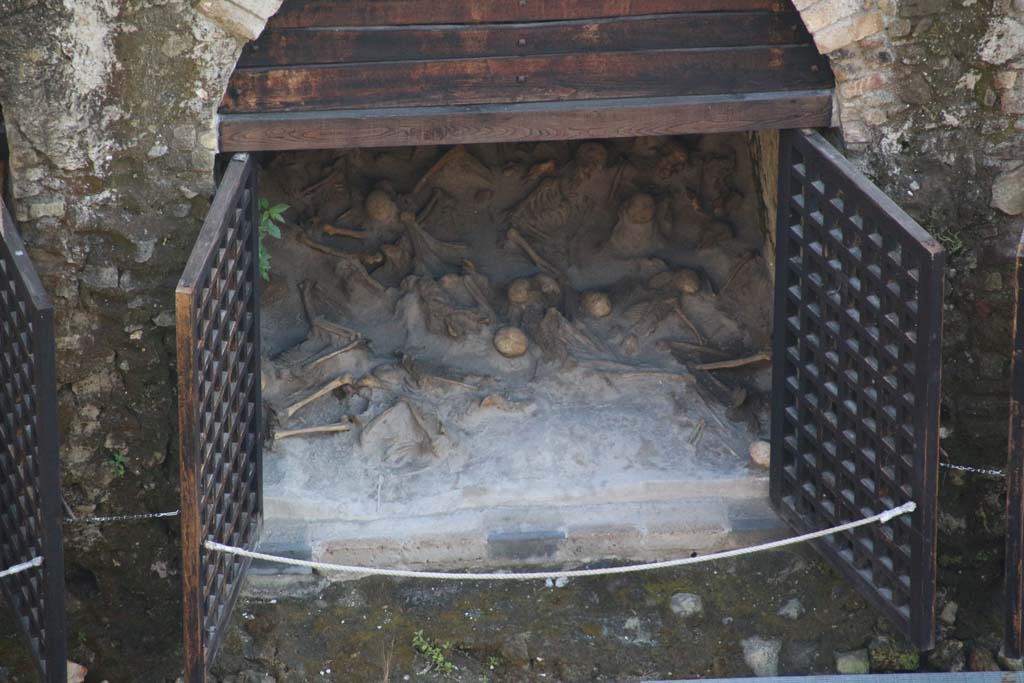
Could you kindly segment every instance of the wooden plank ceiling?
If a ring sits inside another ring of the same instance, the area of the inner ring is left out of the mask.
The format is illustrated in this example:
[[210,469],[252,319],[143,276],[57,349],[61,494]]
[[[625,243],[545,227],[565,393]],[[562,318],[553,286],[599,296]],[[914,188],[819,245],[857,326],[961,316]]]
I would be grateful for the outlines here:
[[523,140],[819,126],[828,125],[833,77],[826,58],[821,57],[788,0],[287,0],[261,36],[245,48],[221,104],[221,147],[225,151]]

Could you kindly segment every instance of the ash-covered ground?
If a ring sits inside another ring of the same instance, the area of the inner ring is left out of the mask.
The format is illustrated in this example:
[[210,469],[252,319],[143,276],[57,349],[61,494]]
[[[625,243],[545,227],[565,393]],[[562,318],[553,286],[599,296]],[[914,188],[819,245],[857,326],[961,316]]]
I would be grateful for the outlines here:
[[[263,298],[264,390],[275,438],[265,454],[268,519],[288,520],[291,531],[271,531],[271,542],[280,548],[343,540],[348,531],[296,527],[296,522],[405,520],[414,535],[416,518],[507,507],[661,502],[698,495],[763,497],[763,473],[748,468],[749,444],[767,435],[767,363],[771,292],[761,202],[746,136],[734,135],[440,148],[435,147],[280,154],[264,163],[261,195],[290,207],[281,240],[264,239],[272,262]],[[733,369],[705,369],[704,364],[753,357]]]

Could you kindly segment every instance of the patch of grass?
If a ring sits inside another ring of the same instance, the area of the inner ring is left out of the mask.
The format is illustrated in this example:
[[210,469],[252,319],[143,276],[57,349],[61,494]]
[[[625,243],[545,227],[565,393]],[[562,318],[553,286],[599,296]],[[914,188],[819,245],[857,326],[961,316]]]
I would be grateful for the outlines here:
[[259,252],[258,256],[260,276],[265,280],[269,280],[271,257],[264,244],[264,239],[267,235],[276,239],[281,239],[280,225],[284,222],[283,213],[291,207],[286,204],[279,204],[271,206],[266,198],[259,198],[259,210],[260,214],[258,227],[259,237]]
[[113,469],[115,478],[120,479],[125,477],[127,473],[127,456],[119,451],[115,451],[110,454],[108,461]]
[[428,670],[434,670],[446,674],[450,674],[456,670],[455,665],[447,658],[452,646],[452,642],[437,644],[425,637],[423,630],[419,630],[414,633],[412,641],[414,649],[428,661]]

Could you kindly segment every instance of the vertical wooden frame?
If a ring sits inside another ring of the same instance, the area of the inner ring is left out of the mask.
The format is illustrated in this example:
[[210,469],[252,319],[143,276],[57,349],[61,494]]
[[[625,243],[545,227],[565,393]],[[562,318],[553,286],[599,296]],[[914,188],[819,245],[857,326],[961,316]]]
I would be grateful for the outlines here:
[[[0,438],[4,465],[26,474],[1,483],[20,488],[6,491],[20,502],[0,500],[4,508],[0,533],[7,533],[9,541],[0,545],[0,565],[20,563],[42,555],[42,566],[0,581],[0,585],[16,613],[22,631],[28,642],[41,676],[46,683],[65,683],[67,654],[64,597],[64,571],[60,487],[54,319],[52,305],[27,254],[26,249],[4,205],[0,199],[0,259],[4,262],[0,311],[4,357],[1,381],[5,395],[2,431],[12,430]],[[24,374],[19,378],[8,375],[17,363]]]
[[799,533],[835,525],[913,500],[918,507],[911,517],[818,540],[814,546],[920,649],[929,649],[934,643],[934,614],[941,322],[944,251],[937,242],[815,132],[786,131],[781,135],[773,356],[772,457],[769,494],[777,510]]
[[262,518],[262,405],[260,393],[259,284],[258,259],[259,245],[256,170],[253,160],[243,153],[229,163],[176,292],[183,580],[183,621],[187,683],[205,683],[250,561],[203,548],[205,540],[253,548],[258,540]]
[[1015,265],[1015,291],[1010,386],[1008,461],[1006,470],[1007,488],[1007,514],[1005,592],[1006,597],[1005,614],[1004,650],[1007,657],[1018,659],[1024,656],[1024,631],[1021,626],[1024,615],[1024,233],[1022,233],[1016,252]]

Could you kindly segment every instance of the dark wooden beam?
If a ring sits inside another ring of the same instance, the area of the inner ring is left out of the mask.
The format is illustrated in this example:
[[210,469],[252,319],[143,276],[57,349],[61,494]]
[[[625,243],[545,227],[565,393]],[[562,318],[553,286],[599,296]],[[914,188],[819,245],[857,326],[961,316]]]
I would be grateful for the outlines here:
[[268,28],[296,28],[316,26],[377,26],[423,24],[453,24],[519,22],[582,19],[682,12],[765,10],[776,10],[783,4],[775,0],[528,0],[517,2],[512,0],[362,0],[358,2],[331,0],[291,0],[268,22]]
[[1005,618],[1004,651],[1009,658],[1018,659],[1024,656],[1024,232],[1017,246],[1015,269],[1015,294],[1010,375],[1010,397],[1008,459],[1006,471],[1007,491],[1007,518],[1005,574]]
[[622,98],[659,97],[827,88],[834,83],[828,63],[812,45],[665,50],[560,55],[335,65],[270,69],[239,69],[232,75],[220,110],[224,114],[359,108],[466,105]]
[[720,95],[461,107],[429,107],[220,116],[220,149],[226,152],[479,143],[626,137],[646,135],[730,132],[772,128],[824,127],[830,125],[832,90],[824,89],[807,91],[769,92],[744,95]]
[[268,29],[255,41],[247,45],[238,63],[239,68],[413,60],[471,58],[687,48],[701,48],[764,45],[808,44],[812,41],[797,13],[739,12],[693,13],[605,19],[457,26],[402,26],[284,29]]

